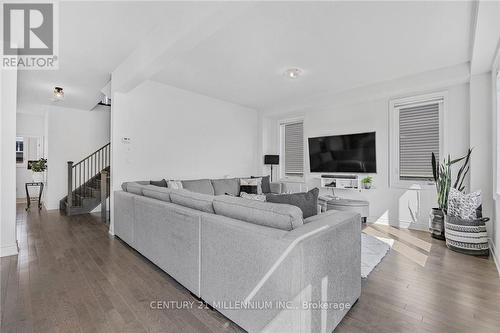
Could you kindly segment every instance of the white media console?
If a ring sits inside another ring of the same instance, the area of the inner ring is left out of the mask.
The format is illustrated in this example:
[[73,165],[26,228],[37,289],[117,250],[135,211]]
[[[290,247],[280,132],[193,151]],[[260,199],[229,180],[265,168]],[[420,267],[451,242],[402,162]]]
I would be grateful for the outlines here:
[[322,175],[320,178],[321,185],[320,186],[324,188],[339,189],[347,189],[360,190],[362,189],[361,182],[360,178],[356,175]]

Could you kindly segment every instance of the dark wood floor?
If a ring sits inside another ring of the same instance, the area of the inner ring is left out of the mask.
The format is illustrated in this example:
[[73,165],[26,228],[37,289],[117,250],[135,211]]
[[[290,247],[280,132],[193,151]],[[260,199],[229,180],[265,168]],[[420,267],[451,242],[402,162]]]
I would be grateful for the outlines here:
[[[173,310],[154,310],[149,307],[152,300],[197,301],[191,294],[171,278],[119,240],[109,236],[105,225],[101,223],[98,216],[88,215],[73,217],[61,216],[57,211],[27,212],[19,205],[17,221],[20,255],[1,258],[1,332],[233,332],[242,330],[216,312],[209,309]],[[371,225],[365,228],[363,232],[394,241],[393,249],[363,283],[362,297],[334,332],[496,332],[500,332],[500,282],[493,261],[489,259],[469,257],[448,250],[442,242],[431,239],[427,233]]]

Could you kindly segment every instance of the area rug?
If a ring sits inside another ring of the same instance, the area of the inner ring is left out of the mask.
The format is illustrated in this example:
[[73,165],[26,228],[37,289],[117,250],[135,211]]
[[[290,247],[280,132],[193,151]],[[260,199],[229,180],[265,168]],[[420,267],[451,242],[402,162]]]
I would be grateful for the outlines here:
[[362,233],[361,236],[361,277],[366,278],[371,272],[382,260],[386,255],[393,244],[395,240],[387,238],[375,237]]

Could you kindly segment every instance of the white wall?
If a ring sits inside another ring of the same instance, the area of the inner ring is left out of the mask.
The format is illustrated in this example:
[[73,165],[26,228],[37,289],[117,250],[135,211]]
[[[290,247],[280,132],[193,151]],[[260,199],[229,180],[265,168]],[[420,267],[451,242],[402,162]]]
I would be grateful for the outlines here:
[[[361,193],[347,190],[337,190],[335,194],[346,197],[361,198],[370,201],[370,212],[369,221],[396,225],[407,226],[411,219],[409,208],[417,215],[418,224],[413,227],[424,228],[428,225],[428,215],[431,208],[435,206],[435,189],[431,189],[418,191],[389,188],[389,96],[369,101],[355,102],[351,104],[345,103],[328,107],[309,107],[306,112],[297,111],[287,114],[268,117],[264,122],[264,153],[275,153],[279,151],[278,120],[300,116],[304,118],[304,134],[306,138],[317,136],[376,131],[377,174],[373,176],[375,189]],[[439,88],[434,91],[448,91],[448,111],[445,116],[447,153],[453,156],[464,155],[469,145],[468,109],[469,99],[468,95],[469,89],[468,84],[461,84]],[[306,183],[308,188],[320,186],[319,174],[313,174],[306,172]],[[306,162],[305,171],[309,170],[308,152],[306,144]],[[415,95],[426,91],[415,90]]]
[[[127,94],[115,93],[113,97],[112,138],[112,175],[113,189],[118,190],[123,181],[161,179],[186,179],[246,176],[255,174],[262,162],[259,125],[259,115],[257,111],[212,98],[151,81],[147,81]],[[123,136],[131,139],[129,144],[122,143]]]
[[[473,153],[471,161],[470,184],[471,191],[481,190],[483,203],[483,215],[492,218],[494,202],[493,201],[493,161],[491,152],[492,150],[492,115],[491,110],[492,106],[491,85],[491,72],[478,75],[472,75],[470,83],[470,144],[473,149]],[[487,224],[488,232],[491,238],[493,235],[493,221]]]
[[493,175],[492,179],[494,206],[492,217],[493,222],[492,223],[493,230],[491,243],[496,259],[497,268],[500,275],[500,225],[498,219],[500,215],[500,165],[499,161],[500,157],[500,129],[500,94],[497,90],[497,73],[500,72],[500,49],[496,55],[496,60],[492,67],[491,84],[491,107],[492,123],[490,127],[492,130],[492,163]]
[[106,144],[110,141],[110,111],[89,111],[56,107],[47,107],[46,142],[46,153],[48,161],[46,197],[45,205],[47,209],[58,209],[60,199],[67,195],[67,161],[77,162],[84,158]]
[[15,151],[16,121],[17,87],[17,71],[13,70],[4,70],[0,69],[0,149],[0,246],[0,256],[6,256],[18,254],[17,246],[16,227],[16,211],[15,180],[16,168]]
[[45,127],[44,129],[45,121],[45,116],[46,115],[42,114],[18,113],[17,112],[16,133],[17,135],[26,136],[36,136],[41,137],[45,135]]

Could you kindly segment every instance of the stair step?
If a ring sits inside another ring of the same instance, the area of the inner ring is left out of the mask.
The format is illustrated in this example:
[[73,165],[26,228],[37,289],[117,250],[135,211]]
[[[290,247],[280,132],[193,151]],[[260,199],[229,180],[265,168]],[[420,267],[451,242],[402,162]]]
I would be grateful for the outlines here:
[[[101,193],[102,191],[101,186],[102,182],[101,178],[102,174],[98,173],[76,189],[71,193],[72,206],[68,208],[67,201],[67,196],[60,200],[60,209],[68,215],[76,215],[90,212],[101,204]],[[108,171],[105,182],[106,184],[106,198],[108,198],[110,194],[110,180],[109,167],[106,167],[104,170]]]

